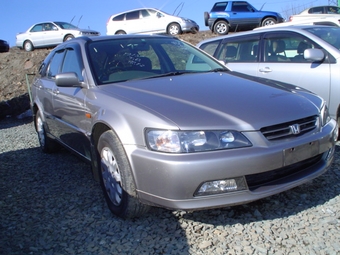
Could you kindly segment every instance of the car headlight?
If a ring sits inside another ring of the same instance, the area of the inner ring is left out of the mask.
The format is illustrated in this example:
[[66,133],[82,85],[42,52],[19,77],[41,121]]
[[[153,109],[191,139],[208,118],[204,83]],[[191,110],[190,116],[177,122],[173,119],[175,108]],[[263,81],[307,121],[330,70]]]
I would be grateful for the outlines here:
[[162,130],[157,130],[147,129],[146,132],[146,139],[148,147],[152,150],[161,152],[176,153],[186,153],[208,151],[217,150],[228,149],[252,146],[249,140],[242,134],[240,132],[228,130],[222,131],[184,131]]
[[325,126],[331,119],[328,108],[326,104],[323,104],[325,105],[321,108],[320,117],[320,121],[321,127]]

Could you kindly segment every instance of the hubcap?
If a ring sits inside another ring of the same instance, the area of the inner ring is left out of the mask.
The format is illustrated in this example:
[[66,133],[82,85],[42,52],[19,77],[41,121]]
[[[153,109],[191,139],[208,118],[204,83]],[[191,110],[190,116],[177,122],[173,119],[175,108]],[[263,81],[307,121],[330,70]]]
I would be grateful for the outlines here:
[[274,25],[276,23],[274,22],[270,20],[271,21],[267,21],[265,24],[265,26]]
[[179,28],[176,26],[171,26],[170,29],[170,34],[173,35],[177,35],[179,32]]
[[222,24],[218,24],[217,28],[217,32],[221,34],[221,33],[225,33],[227,29],[226,26],[227,25]]
[[104,147],[101,152],[101,162],[102,176],[105,188],[108,195],[112,203],[117,206],[121,204],[123,191],[121,184],[121,177],[119,169],[116,161],[112,152],[110,148],[106,147]]
[[26,51],[30,51],[31,49],[31,45],[28,43],[25,44],[25,49]]

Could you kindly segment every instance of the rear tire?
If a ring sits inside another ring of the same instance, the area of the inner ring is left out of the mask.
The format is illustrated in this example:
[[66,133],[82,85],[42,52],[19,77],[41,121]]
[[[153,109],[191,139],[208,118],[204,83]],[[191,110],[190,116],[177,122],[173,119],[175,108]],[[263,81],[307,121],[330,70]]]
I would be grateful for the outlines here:
[[115,35],[119,35],[126,34],[126,32],[124,31],[119,31],[115,33],[117,34]]
[[44,122],[42,118],[42,116],[39,110],[38,110],[36,114],[35,123],[36,130],[38,135],[40,147],[43,152],[46,153],[51,153],[57,151],[60,147],[58,143],[51,138],[46,135],[45,123]]
[[133,177],[131,168],[123,147],[118,138],[113,131],[110,130],[105,132],[100,136],[97,147],[98,153],[98,168],[101,186],[108,206],[112,213],[123,218],[132,218],[137,217],[145,213],[149,210],[149,206],[143,204],[139,202]]
[[224,35],[228,34],[229,30],[229,25],[226,21],[222,20],[219,21],[218,20],[214,26],[214,32],[220,35]]
[[34,49],[34,47],[31,41],[27,40],[26,42],[25,40],[23,47],[25,50],[25,51],[30,52],[28,51],[33,51]]

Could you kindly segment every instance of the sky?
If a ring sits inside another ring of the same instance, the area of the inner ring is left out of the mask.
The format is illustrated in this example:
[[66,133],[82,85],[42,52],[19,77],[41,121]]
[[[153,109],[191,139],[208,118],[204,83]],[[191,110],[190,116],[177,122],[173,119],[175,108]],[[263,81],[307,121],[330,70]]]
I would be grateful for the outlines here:
[[[71,23],[81,28],[86,28],[98,31],[103,35],[106,35],[106,23],[111,15],[138,8],[150,7],[159,9],[167,13],[191,19],[198,23],[201,31],[209,29],[204,24],[204,11],[210,11],[215,2],[224,0],[56,0],[45,1],[39,0],[1,0],[0,19],[0,39],[8,41],[11,47],[15,45],[17,33],[24,32],[35,23],[47,21],[62,21]],[[295,14],[303,10],[312,6],[325,5],[331,4],[336,5],[337,0],[248,0],[257,10],[263,6],[262,10],[279,12],[285,18],[289,18],[289,15]]]

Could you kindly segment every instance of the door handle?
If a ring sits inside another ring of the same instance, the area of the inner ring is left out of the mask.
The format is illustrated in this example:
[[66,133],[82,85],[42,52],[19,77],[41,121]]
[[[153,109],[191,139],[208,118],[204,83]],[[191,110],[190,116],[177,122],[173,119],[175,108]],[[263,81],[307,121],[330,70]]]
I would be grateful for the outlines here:
[[59,90],[60,89],[54,89],[53,92],[54,95],[58,95],[60,93]]
[[273,71],[268,67],[264,67],[266,68],[261,68],[260,67],[259,72],[264,73],[269,73]]

